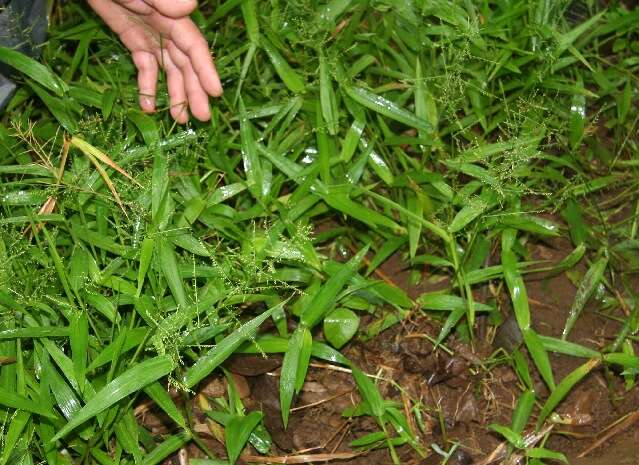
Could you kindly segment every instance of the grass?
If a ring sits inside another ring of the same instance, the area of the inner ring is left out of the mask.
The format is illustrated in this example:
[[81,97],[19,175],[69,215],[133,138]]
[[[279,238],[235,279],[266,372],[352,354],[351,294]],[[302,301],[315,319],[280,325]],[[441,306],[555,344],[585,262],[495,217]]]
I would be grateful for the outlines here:
[[[404,410],[381,397],[377,384],[337,351],[353,337],[373,337],[416,311],[441,321],[440,345],[453,335],[474,345],[477,317],[487,314],[495,326],[512,307],[525,344],[506,359],[518,372],[521,395],[510,424],[493,427],[535,464],[563,456],[525,441],[537,430],[548,436],[545,421],[579,380],[600,364],[622,368],[628,389],[634,388],[639,359],[633,352],[637,336],[637,296],[631,282],[639,267],[637,153],[638,13],[616,2],[479,1],[475,2],[357,0],[229,1],[204,2],[194,17],[214,47],[226,95],[212,104],[212,122],[179,128],[170,121],[163,83],[158,96],[159,112],[151,117],[138,112],[134,68],[124,49],[81,3],[71,2],[55,8],[49,42],[43,47],[43,66],[1,49],[0,59],[20,69],[23,84],[1,120],[0,131],[0,449],[0,464],[158,464],[191,441],[210,453],[195,431],[191,412],[166,392],[170,385],[187,397],[233,353],[285,353],[279,383],[284,424],[313,357],[350,367],[362,399],[348,414],[373,416],[380,430],[357,440],[355,449],[386,447],[393,462],[400,462],[396,448],[407,443],[422,457],[432,449],[412,434]],[[526,275],[539,271],[568,274],[579,288],[561,339],[538,334],[526,293]],[[271,440],[258,412],[248,412],[231,391],[226,401],[208,411],[214,423],[225,426],[228,456],[233,463],[249,441],[256,453],[269,454]],[[570,341],[570,331],[588,304],[620,322],[622,329],[614,343],[596,350]],[[403,289],[378,277],[379,266],[396,254],[420,281],[424,267],[447,282],[446,289],[411,299]],[[134,407],[150,397],[174,423],[172,435],[157,436],[135,422]],[[559,264],[533,262],[528,245],[556,237],[569,237],[575,250]],[[585,363],[561,380],[554,374],[550,352],[585,358]],[[551,392],[548,398],[536,393],[532,381],[537,371]],[[487,299],[478,297],[487,284],[497,291]],[[367,314],[374,319],[364,328],[359,319]],[[510,303],[499,298],[501,288],[510,295]],[[272,332],[258,330],[270,318]],[[432,448],[445,456],[444,443]]]

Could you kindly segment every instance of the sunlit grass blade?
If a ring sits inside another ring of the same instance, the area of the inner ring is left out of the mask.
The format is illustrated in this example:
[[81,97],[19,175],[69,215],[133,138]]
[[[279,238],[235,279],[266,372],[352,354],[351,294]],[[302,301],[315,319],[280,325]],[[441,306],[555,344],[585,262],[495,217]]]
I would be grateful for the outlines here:
[[359,87],[344,86],[343,88],[346,94],[359,104],[382,115],[404,124],[410,127],[425,131],[429,131],[432,129],[429,123],[423,119],[418,117],[414,114],[400,107],[393,102],[383,97],[363,88]]
[[98,392],[85,405],[70,421],[59,430],[52,440],[60,440],[74,429],[127,396],[134,393],[155,381],[169,374],[174,368],[174,362],[167,356],[159,356],[145,360],[129,369],[117,377]]

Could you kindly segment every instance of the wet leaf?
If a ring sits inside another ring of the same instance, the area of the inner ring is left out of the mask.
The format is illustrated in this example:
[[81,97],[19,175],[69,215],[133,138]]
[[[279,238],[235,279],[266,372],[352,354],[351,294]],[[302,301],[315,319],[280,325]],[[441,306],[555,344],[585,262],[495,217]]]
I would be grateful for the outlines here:
[[323,328],[324,335],[329,343],[334,347],[339,349],[343,346],[356,334],[359,327],[359,317],[351,310],[344,308],[340,308],[333,311],[324,319]]

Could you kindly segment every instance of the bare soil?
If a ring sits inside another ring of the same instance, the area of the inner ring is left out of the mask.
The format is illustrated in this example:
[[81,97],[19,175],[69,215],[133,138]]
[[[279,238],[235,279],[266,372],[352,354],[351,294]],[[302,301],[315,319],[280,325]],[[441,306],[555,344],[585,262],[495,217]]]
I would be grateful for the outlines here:
[[[487,459],[503,440],[489,429],[491,423],[510,424],[511,415],[520,391],[516,375],[506,362],[502,346],[517,338],[502,329],[497,332],[485,321],[479,321],[478,335],[472,346],[453,336],[446,343],[453,355],[434,348],[429,339],[437,336],[441,324],[418,312],[369,341],[352,341],[343,352],[362,369],[379,377],[378,384],[383,395],[402,405],[414,432],[424,446],[427,456],[422,458],[406,445],[397,449],[403,464],[437,465],[444,460],[429,445],[434,444],[447,451],[456,442],[459,446],[447,465],[485,464]],[[225,365],[231,372],[244,403],[249,410],[258,409],[264,411],[264,423],[272,436],[274,444],[272,455],[280,457],[293,454],[328,454],[354,451],[348,446],[350,442],[379,428],[369,417],[347,418],[342,415],[343,411],[358,402],[359,398],[350,374],[328,364],[314,363],[310,369],[303,390],[294,403],[288,430],[283,428],[280,415],[278,386],[281,357],[235,356]],[[558,412],[566,424],[556,424],[546,448],[563,452],[576,465],[619,465],[639,463],[639,421],[625,422],[613,436],[582,458],[577,457],[591,447],[610,425],[639,409],[639,388],[626,390],[623,377],[600,367],[591,373],[561,402]],[[544,335],[560,336],[577,288],[565,274],[528,276],[526,280],[535,330]],[[576,323],[569,340],[598,350],[609,344],[621,328],[610,316],[597,311],[598,303],[590,303]],[[430,279],[429,270],[425,269],[423,281],[414,287],[408,284],[409,272],[398,256],[393,256],[381,267],[380,276],[401,286],[413,297],[425,291],[445,286],[447,282]],[[547,242],[529,245],[531,258],[558,262],[573,249],[568,239],[554,239]],[[392,464],[388,449],[381,449],[338,462],[345,465]],[[560,380],[585,360],[553,354],[551,359],[556,381]],[[194,417],[203,424],[200,431],[207,446],[223,457],[225,449],[220,441],[214,439],[199,408],[194,405]],[[498,298],[507,320],[509,309],[508,297],[504,289],[489,289],[487,285],[474,296],[481,301],[490,294]],[[199,387],[208,397],[225,395],[225,380],[213,377]],[[548,392],[541,379],[536,379],[536,391],[546,397]],[[204,456],[194,445],[188,450],[191,457]],[[420,411],[423,420],[421,429],[414,414],[415,409]]]

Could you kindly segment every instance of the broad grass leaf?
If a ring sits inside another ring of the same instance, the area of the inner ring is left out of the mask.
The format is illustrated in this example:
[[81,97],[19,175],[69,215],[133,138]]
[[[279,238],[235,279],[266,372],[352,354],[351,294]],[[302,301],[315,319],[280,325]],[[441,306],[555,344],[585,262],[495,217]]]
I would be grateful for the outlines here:
[[301,344],[295,383],[295,391],[298,395],[304,385],[313,349],[313,338],[309,328],[303,328],[302,340],[302,344]]
[[269,187],[265,182],[262,166],[259,155],[253,127],[247,115],[243,101],[240,97],[239,106],[240,134],[243,164],[249,190],[259,199],[268,194]]
[[8,462],[15,449],[21,441],[23,432],[31,417],[31,413],[24,411],[18,412],[12,417],[5,434],[4,434],[2,446],[2,451],[0,451],[0,465],[6,465]]
[[562,339],[566,339],[584,308],[584,307],[598,286],[602,279],[608,264],[608,257],[601,257],[590,267],[584,276],[579,286],[562,333]]
[[[437,311],[444,311],[467,310],[467,300],[459,296],[450,294],[430,293],[424,293],[418,297],[416,301],[424,310]],[[476,311],[490,311],[494,309],[491,306],[477,302],[474,303]]]
[[125,327],[117,335],[112,343],[104,347],[92,361],[87,368],[87,372],[90,372],[111,362],[116,353],[116,348],[119,347],[120,353],[124,353],[138,346],[145,340],[150,331],[149,327],[142,327],[130,329]]
[[516,372],[524,386],[531,391],[533,388],[533,384],[529,369],[527,360],[519,349],[517,348],[512,352],[513,364]]
[[574,245],[578,246],[586,242],[590,235],[588,228],[587,228],[583,219],[582,210],[579,204],[574,200],[571,199],[567,202],[566,206],[562,211],[562,215],[568,224],[570,236]]
[[366,275],[369,275],[390,257],[394,253],[402,246],[406,243],[406,237],[401,236],[399,237],[391,238],[383,243],[381,247],[377,251],[373,259],[371,259],[366,271]]
[[144,388],[144,392],[154,401],[157,406],[161,409],[179,426],[186,430],[188,427],[186,420],[169,394],[166,388],[156,381],[150,384]]
[[138,110],[130,110],[127,115],[141,134],[146,145],[150,146],[159,143],[160,137],[159,130],[155,121],[152,117]]
[[604,360],[608,363],[616,364],[622,366],[624,369],[629,370],[627,369],[639,370],[639,357],[631,354],[621,353],[610,353],[604,355]]
[[464,300],[464,306],[455,308],[451,311],[443,325],[440,331],[436,341],[436,345],[441,344],[450,333],[457,325],[461,319],[466,313],[466,306]]
[[502,257],[503,274],[509,290],[517,322],[522,332],[530,329],[530,313],[525,285],[517,266],[517,259],[514,253],[510,250],[502,250]]
[[153,255],[154,245],[154,237],[146,237],[143,241],[140,248],[140,256],[139,260],[140,264],[138,269],[137,280],[137,288],[136,297],[139,297],[142,291],[143,286],[146,275],[151,263]]
[[10,391],[0,386],[0,404],[6,407],[25,411],[35,413],[42,416],[56,420],[57,416],[52,411],[45,408],[41,404],[37,399],[33,400]]
[[[51,392],[59,409],[67,420],[77,413],[81,408],[81,404],[75,393],[59,373],[57,369],[52,365],[48,354],[43,350],[41,350],[41,346],[36,346],[39,364],[41,364],[43,376],[46,379],[47,387]],[[42,393],[42,395],[48,397],[48,393]]]
[[587,105],[585,96],[581,94],[575,94],[573,97],[570,109],[570,144],[573,150],[577,149],[583,138],[587,120],[586,115]]
[[565,455],[562,453],[554,451],[539,447],[526,449],[525,456],[536,459],[545,459],[557,462],[562,462],[568,464],[570,463]]
[[535,394],[533,390],[529,389],[521,393],[512,416],[511,427],[512,431],[520,435],[523,431],[530,418],[534,406]]
[[462,230],[464,228],[488,209],[490,204],[480,197],[475,197],[470,199],[468,203],[459,211],[453,219],[448,228],[451,233],[455,233]]
[[537,334],[531,327],[522,331],[523,338],[527,348],[542,378],[551,390],[555,389],[554,379],[548,354]]
[[241,9],[247,34],[250,41],[254,44],[259,45],[260,41],[260,31],[256,5],[256,0],[242,0],[241,5]]
[[68,277],[69,275],[69,285],[76,295],[78,294],[79,290],[84,288],[86,285],[86,281],[88,277],[89,269],[89,263],[91,259],[88,252],[82,247],[75,247],[71,256]]
[[300,379],[303,381],[308,366],[312,341],[308,328],[301,324],[294,332],[289,340],[284,357],[280,377],[280,405],[283,423],[284,427],[287,427],[289,418],[290,408],[294,394],[298,391],[297,387]]
[[385,441],[386,437],[386,433],[382,431],[377,431],[370,433],[366,434],[350,442],[349,446],[354,448],[359,447],[364,447]]
[[336,191],[325,194],[323,197],[324,201],[332,208],[364,223],[374,229],[381,227],[385,227],[395,232],[399,232],[404,231],[402,227],[394,221],[385,215],[369,208],[364,207],[363,205],[352,200],[347,193]]
[[361,137],[366,124],[363,120],[359,120],[355,119],[343,139],[341,152],[340,155],[340,159],[345,163],[350,162],[357,149]]
[[169,193],[169,181],[168,162],[167,157],[159,147],[153,155],[153,165],[151,191],[151,203],[152,221],[156,228],[161,231],[165,228],[169,221],[171,214],[171,197]]
[[543,406],[538,418],[537,425],[537,429],[539,429],[547,417],[579,381],[585,377],[590,371],[600,364],[601,360],[599,359],[591,359],[573,371],[564,378],[555,389],[552,390],[551,394]]
[[365,374],[359,369],[355,367],[352,367],[352,374],[356,383],[363,400],[367,403],[370,408],[372,414],[379,422],[385,413],[386,407],[383,399],[375,383]]
[[413,113],[400,107],[395,103],[383,97],[361,87],[344,86],[343,89],[347,95],[359,104],[382,115],[404,124],[410,127],[425,131],[432,131],[430,124],[425,119],[419,118]]
[[320,103],[322,118],[328,129],[329,134],[333,135],[333,136],[337,134],[339,121],[339,110],[337,106],[337,102],[335,92],[332,84],[332,80],[330,75],[327,61],[325,55],[320,51],[319,59],[320,61]]
[[231,418],[226,425],[225,430],[225,438],[227,451],[230,465],[234,465],[245,446],[252,432],[260,422],[263,416],[262,412],[254,411],[245,416],[235,416]]
[[178,269],[176,254],[171,241],[165,237],[157,237],[155,241],[155,248],[156,256],[160,270],[162,273],[177,304],[182,308],[186,308],[188,304],[187,296],[182,279],[179,274]]
[[431,139],[431,133],[437,128],[439,118],[436,103],[434,98],[427,88],[426,81],[422,71],[421,60],[420,62],[419,57],[416,61],[415,70],[415,113],[417,117],[428,122],[433,128],[431,132],[427,132],[423,130],[419,131],[420,138],[428,140]]
[[323,332],[325,337],[330,344],[338,350],[342,347],[356,334],[359,327],[359,317],[352,310],[345,308],[337,308],[326,316],[323,323]]
[[317,13],[318,18],[320,21],[332,24],[336,21],[338,17],[346,11],[353,2],[353,0],[331,0],[320,7]]
[[567,355],[574,357],[593,358],[600,356],[600,352],[581,345],[568,341],[551,337],[539,335],[539,338],[546,350],[552,352]]
[[75,416],[62,428],[58,432],[53,439],[55,441],[65,436],[74,429],[86,421],[94,417],[127,396],[140,390],[155,381],[169,374],[174,368],[174,364],[169,356],[157,356],[135,365],[120,375],[95,394]]
[[70,326],[70,339],[71,353],[74,369],[75,377],[82,392],[84,389],[86,370],[86,366],[89,342],[89,330],[88,317],[86,311],[78,311],[72,318]]
[[186,371],[183,380],[184,384],[188,387],[192,387],[207,376],[234,352],[244,342],[249,339],[254,337],[260,325],[276,311],[283,307],[286,302],[282,302],[266,311],[260,315],[245,323],[199,358],[193,366]]
[[[409,255],[411,259],[415,259],[422,235],[422,224],[409,217],[407,220],[407,227],[409,246]],[[422,217],[424,213],[423,204],[418,199],[417,194],[409,193],[406,198],[406,205],[409,210],[414,212],[417,216]]]
[[65,83],[46,67],[36,60],[20,52],[6,47],[0,46],[0,61],[19,71],[35,81],[45,88],[53,92],[60,97],[62,97],[67,88]]
[[492,424],[488,427],[501,435],[513,446],[520,449],[525,447],[524,441],[521,435],[510,428],[506,426],[496,424]]
[[125,451],[133,456],[136,464],[140,463],[142,457],[142,453],[138,441],[139,438],[136,420],[131,409],[129,409],[115,425],[114,429],[118,443]]
[[326,129],[326,123],[324,122],[322,114],[321,101],[318,101],[316,105],[315,132],[317,143],[317,147],[319,170],[320,177],[323,182],[327,184],[332,184],[331,167],[331,159],[336,150],[331,148],[332,144],[332,139],[329,139]]
[[314,297],[311,305],[307,306],[302,312],[300,321],[309,328],[312,328],[322,320],[335,304],[337,296],[352,277],[357,271],[362,260],[368,251],[367,245],[354,256],[333,275],[323,284]]
[[300,75],[294,70],[269,39],[262,37],[260,43],[262,47],[267,54],[276,72],[290,91],[297,94],[302,93],[306,91],[306,84]]
[[166,437],[164,439],[161,443],[142,458],[140,465],[156,465],[163,461],[186,444],[192,439],[192,433],[184,431],[178,434]]
[[63,326],[52,327],[46,326],[48,327],[36,327],[22,328],[8,329],[0,332],[0,340],[23,338],[46,338],[65,337],[69,337],[71,328]]

